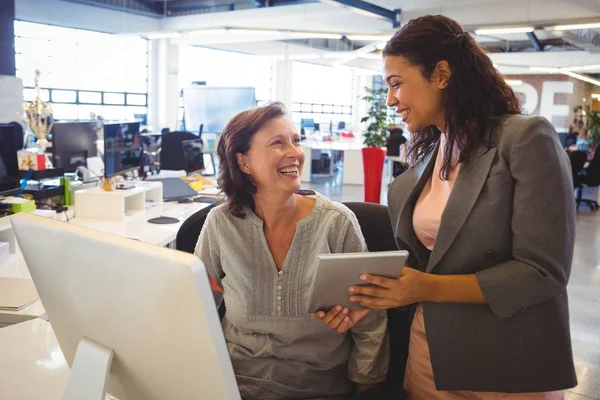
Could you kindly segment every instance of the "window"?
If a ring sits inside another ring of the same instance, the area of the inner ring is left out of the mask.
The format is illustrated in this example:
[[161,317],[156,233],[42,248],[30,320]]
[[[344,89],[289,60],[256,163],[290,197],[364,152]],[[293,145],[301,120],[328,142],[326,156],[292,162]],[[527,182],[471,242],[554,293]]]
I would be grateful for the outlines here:
[[140,114],[144,120],[147,113],[148,74],[148,41],[137,37],[128,37],[97,32],[19,21],[15,21],[15,41],[17,76],[23,79],[25,101],[32,101],[35,95],[34,86],[35,69],[39,69],[42,73],[40,79],[42,101],[51,102],[55,119],[72,120],[90,118],[90,111],[107,119],[132,120],[135,114]]
[[180,46],[179,84],[180,89],[190,86],[192,82],[203,81],[208,85],[215,86],[248,87],[254,87],[256,95],[257,102],[263,102],[272,100],[271,90],[272,64],[270,59],[257,56],[233,52],[190,46]]
[[350,122],[352,117],[353,89],[354,74],[351,70],[346,69],[300,62],[293,62],[293,106],[292,115],[294,122],[300,123],[302,119],[312,119],[316,122],[336,125],[340,122]]

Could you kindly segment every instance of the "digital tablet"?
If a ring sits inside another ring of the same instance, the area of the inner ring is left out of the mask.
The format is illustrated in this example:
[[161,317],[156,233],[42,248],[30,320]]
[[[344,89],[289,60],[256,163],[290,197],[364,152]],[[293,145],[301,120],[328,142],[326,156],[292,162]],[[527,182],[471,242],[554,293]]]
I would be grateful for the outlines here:
[[351,294],[348,290],[350,286],[367,285],[360,278],[361,273],[392,278],[398,278],[403,267],[406,263],[410,254],[406,251],[390,251],[388,252],[341,253],[318,255],[316,271],[309,292],[309,298],[307,312],[312,313],[322,310],[328,311],[332,306],[341,305],[353,310],[363,309],[362,305],[349,301]]

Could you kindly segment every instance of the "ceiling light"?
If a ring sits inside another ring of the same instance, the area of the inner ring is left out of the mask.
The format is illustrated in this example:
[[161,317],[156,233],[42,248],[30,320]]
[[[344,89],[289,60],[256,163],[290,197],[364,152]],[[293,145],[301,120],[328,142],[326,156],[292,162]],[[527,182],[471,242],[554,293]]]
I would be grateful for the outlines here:
[[506,83],[511,86],[518,86],[523,84],[523,82],[522,80],[518,80],[506,79]]
[[600,69],[600,65],[585,65],[587,66],[582,66],[570,67],[562,68],[562,70],[571,71],[582,71],[595,70]]
[[559,73],[560,71],[560,69],[559,68],[549,67],[530,67],[529,69],[532,71],[550,73]]
[[214,35],[227,34],[229,30],[225,29],[211,29],[209,30],[200,30],[192,31],[188,32],[188,35],[192,36],[207,35]]
[[181,33],[177,32],[165,32],[163,33],[151,33],[147,35],[147,38],[151,40],[157,39],[161,39],[174,38],[181,36]]
[[589,29],[600,28],[600,22],[595,22],[597,23],[576,24],[568,25],[563,25],[555,26],[551,29],[560,31],[567,30]]
[[289,59],[294,60],[304,60],[317,59],[321,58],[321,56],[317,54],[294,54],[296,55],[291,55],[290,54]]
[[347,38],[352,41],[375,41],[379,42],[384,41],[388,41],[391,39],[392,35],[348,35]]
[[534,31],[534,27],[507,27],[503,28],[484,28],[475,30],[475,35],[490,35],[500,34],[523,33],[528,33]]
[[319,38],[324,39],[341,39],[343,35],[339,34],[327,33],[304,32],[290,32],[286,35],[293,38],[315,38],[315,39]]
[[278,36],[282,35],[282,31],[272,30],[263,30],[255,29],[257,30],[248,29],[244,29],[230,28],[229,31],[231,33],[238,34],[259,35],[273,35]]
[[376,45],[376,49],[380,50],[384,49],[387,44],[386,42],[381,42],[377,44]]
[[594,79],[590,77],[572,72],[571,71],[561,70],[561,73],[586,82],[593,84],[597,86],[600,86],[600,80]]

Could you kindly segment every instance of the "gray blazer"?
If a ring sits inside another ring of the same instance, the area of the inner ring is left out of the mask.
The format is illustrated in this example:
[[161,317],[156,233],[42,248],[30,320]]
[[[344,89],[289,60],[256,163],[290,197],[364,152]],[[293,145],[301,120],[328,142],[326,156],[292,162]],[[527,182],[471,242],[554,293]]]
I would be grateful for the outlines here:
[[480,147],[469,165],[461,167],[443,215],[436,243],[431,254],[418,240],[411,225],[414,205],[434,168],[435,151],[396,179],[390,188],[388,201],[392,223],[399,248],[411,251],[410,266],[433,274],[475,274],[489,305],[442,303],[423,303],[425,324],[437,390],[458,390],[512,392],[538,392],[565,389],[576,385],[570,338],[568,304],[566,288],[570,273],[575,235],[575,210],[572,177],[569,161],[552,126],[545,118],[517,115],[508,117],[484,134],[486,146]]

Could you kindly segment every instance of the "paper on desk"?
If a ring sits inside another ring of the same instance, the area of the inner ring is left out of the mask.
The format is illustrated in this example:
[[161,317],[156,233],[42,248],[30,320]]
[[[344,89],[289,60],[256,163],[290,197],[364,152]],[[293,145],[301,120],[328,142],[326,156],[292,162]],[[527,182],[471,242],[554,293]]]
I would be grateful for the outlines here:
[[23,85],[21,79],[13,76],[6,76],[0,75],[0,123],[20,122],[22,121],[23,107]]
[[19,311],[30,305],[39,299],[39,297],[32,280],[31,279],[13,278],[8,278],[2,277],[0,280],[0,310]]

